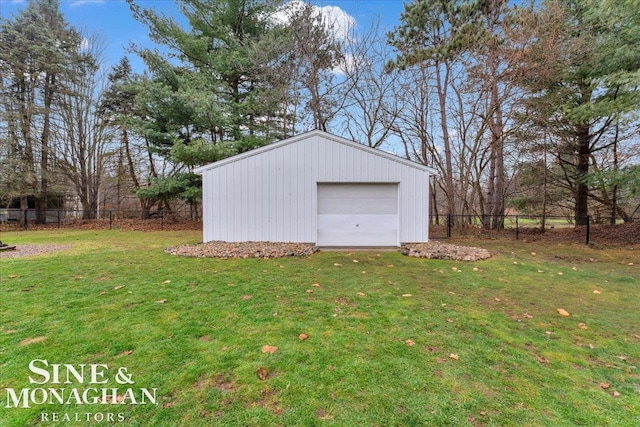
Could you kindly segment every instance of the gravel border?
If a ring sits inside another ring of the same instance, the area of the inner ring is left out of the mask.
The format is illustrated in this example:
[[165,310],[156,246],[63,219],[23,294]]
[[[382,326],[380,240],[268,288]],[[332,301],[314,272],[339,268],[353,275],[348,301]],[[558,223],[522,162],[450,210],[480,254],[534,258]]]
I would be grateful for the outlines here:
[[45,244],[22,244],[20,245],[16,245],[16,250],[8,250],[0,251],[0,258],[2,259],[41,255],[59,251],[67,250],[71,248],[71,245]]
[[[164,252],[172,255],[181,256],[206,258],[206,257],[227,259],[232,258],[277,258],[297,256],[309,256],[319,250],[313,244],[297,243],[251,242],[240,242],[234,243],[218,241],[211,242],[176,246],[165,248]],[[475,261],[488,258],[492,255],[486,250],[481,248],[461,246],[432,241],[426,243],[404,244],[399,250],[405,255],[413,257],[465,261]]]
[[227,259],[230,258],[277,258],[297,256],[309,256],[318,250],[313,244],[297,243],[255,242],[240,242],[234,243],[218,241],[211,242],[187,245],[180,245],[167,248],[163,252],[173,255],[192,257],[207,257]]
[[485,249],[474,247],[461,246],[450,244],[442,243],[438,241],[431,241],[424,243],[404,244],[401,250],[403,254],[411,257],[448,260],[471,261],[476,261],[490,258],[491,254]]

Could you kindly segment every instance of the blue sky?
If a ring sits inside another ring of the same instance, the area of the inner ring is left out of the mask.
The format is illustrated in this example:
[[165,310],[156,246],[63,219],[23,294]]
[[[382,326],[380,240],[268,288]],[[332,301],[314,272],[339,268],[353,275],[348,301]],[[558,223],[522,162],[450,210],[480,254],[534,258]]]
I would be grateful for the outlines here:
[[[85,30],[90,33],[101,33],[105,39],[107,65],[114,65],[126,52],[126,48],[133,42],[145,45],[149,44],[146,27],[134,20],[127,4],[124,0],[60,0],[60,8],[69,23],[78,29]],[[315,0],[310,3],[319,6],[337,6],[356,20],[357,29],[367,28],[373,20],[379,19],[383,30],[388,31],[398,24],[400,15],[403,9],[403,2],[399,0]],[[179,15],[174,4],[173,0],[136,0],[144,8],[152,8],[170,15]],[[4,19],[9,19],[21,9],[26,8],[27,0],[0,0],[0,16]],[[137,71],[141,71],[142,63],[135,55],[128,55]]]

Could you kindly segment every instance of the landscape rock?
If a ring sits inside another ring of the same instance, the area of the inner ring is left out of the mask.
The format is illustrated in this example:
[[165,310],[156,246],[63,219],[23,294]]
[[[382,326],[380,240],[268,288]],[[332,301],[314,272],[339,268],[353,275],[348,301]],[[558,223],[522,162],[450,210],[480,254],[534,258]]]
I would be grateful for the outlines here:
[[164,250],[167,253],[179,256],[224,258],[222,259],[235,258],[277,258],[299,256],[309,256],[318,250],[313,244],[297,243],[263,242],[237,242],[233,243],[218,241],[211,242],[170,247]]
[[489,258],[492,255],[485,249],[474,247],[461,246],[450,244],[442,243],[438,241],[430,241],[425,243],[419,243],[405,244],[401,249],[401,253],[411,257],[448,260],[471,261],[475,261]]

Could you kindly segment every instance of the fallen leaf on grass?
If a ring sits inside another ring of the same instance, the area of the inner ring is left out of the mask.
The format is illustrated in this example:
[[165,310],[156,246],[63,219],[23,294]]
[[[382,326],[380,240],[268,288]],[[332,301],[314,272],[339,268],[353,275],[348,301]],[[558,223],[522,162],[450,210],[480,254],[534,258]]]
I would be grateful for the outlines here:
[[411,339],[407,339],[405,342],[406,345],[410,346],[414,346],[416,343],[412,340]]
[[617,391],[613,391],[612,394],[613,397],[619,397],[620,395],[621,394]]
[[556,274],[560,275],[563,275],[563,272],[559,272]]
[[448,293],[451,295],[456,295],[455,292],[449,291]]
[[343,265],[339,263],[334,263],[334,266],[338,267]]
[[456,354],[451,353],[448,357],[453,360],[459,361],[457,360],[459,360],[459,356]]
[[549,363],[549,361],[545,358],[542,356],[536,355],[536,360],[537,358],[538,362],[545,364]]
[[171,280],[166,280],[161,283],[163,284],[167,284],[171,283]]
[[247,300],[252,298],[254,296],[250,295],[242,295],[241,298],[243,300]]
[[320,284],[316,283],[312,284],[312,287],[320,287]]
[[267,379],[269,375],[268,370],[266,367],[259,367],[256,372],[259,379],[263,381]]
[[412,297],[412,294],[408,293],[404,294],[402,294],[402,297]]
[[117,285],[119,286],[115,286],[114,289],[117,290],[121,289],[125,287],[124,285]]
[[106,295],[107,293],[108,292],[104,291],[99,294],[100,295]]
[[601,294],[601,291],[597,290],[594,290],[593,293],[596,294]]
[[301,333],[298,338],[299,338],[300,341],[303,341],[309,338],[309,335],[305,333]]
[[132,354],[133,352],[133,350],[127,350],[123,352],[124,355],[128,355],[127,356]]
[[533,319],[533,316],[527,313],[524,313],[523,316],[528,319]]
[[394,266],[393,264],[389,264],[387,265],[386,266],[386,267],[391,268],[395,267]]
[[356,295],[359,296],[363,297],[367,295],[366,294],[362,292],[357,292]]
[[570,316],[570,313],[566,311],[566,310],[562,308],[558,308],[557,311],[560,316],[566,317]]
[[163,304],[167,302],[167,300],[166,299],[162,299],[160,300],[154,301],[159,304]]
[[359,263],[359,261],[355,259],[354,258],[353,263]]
[[601,388],[606,390],[610,388],[610,383],[605,382],[601,382],[600,385]]
[[121,404],[125,399],[125,395],[116,395],[115,400],[114,400],[112,396],[110,400],[105,398],[100,400],[100,403],[105,404]]
[[502,300],[500,298],[496,297],[493,299],[497,302],[500,302]]
[[8,278],[13,279],[13,278],[17,278],[19,276],[15,275],[9,275]]
[[314,292],[313,289],[308,289],[304,292],[309,293],[313,293]]
[[271,354],[275,353],[278,349],[278,347],[269,345],[265,345],[261,348],[261,352],[263,353],[267,353]]
[[578,327],[583,330],[587,330],[588,328],[586,324],[584,323],[580,323],[579,322]]

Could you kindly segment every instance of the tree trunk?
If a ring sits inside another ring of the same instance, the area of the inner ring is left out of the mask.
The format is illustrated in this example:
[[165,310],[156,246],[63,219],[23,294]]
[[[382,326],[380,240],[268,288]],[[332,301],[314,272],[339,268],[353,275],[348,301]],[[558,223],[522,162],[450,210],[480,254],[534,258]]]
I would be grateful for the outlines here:
[[[436,63],[436,80],[440,113],[440,120],[445,154],[446,174],[444,178],[449,214],[451,214],[455,223],[456,208],[455,201],[455,194],[453,180],[453,172],[451,148],[446,112],[447,85],[448,85],[450,71],[448,64]],[[440,73],[441,65],[445,67],[444,83]]]
[[[505,186],[504,151],[503,125],[502,110],[499,98],[497,82],[497,74],[494,74],[494,79],[491,90],[491,121],[492,155],[495,160],[495,183],[493,195],[492,210],[492,224],[491,228],[495,230],[502,229],[504,224],[504,208]],[[497,66],[494,72],[497,73]]]
[[582,226],[587,224],[588,208],[588,203],[589,189],[584,180],[589,171],[590,155],[590,130],[588,125],[581,125],[576,128],[576,132],[578,147],[577,153],[576,172],[575,198],[574,215],[576,225]]
[[46,210],[48,206],[49,178],[49,151],[50,125],[51,107],[53,100],[53,89],[56,79],[54,74],[47,73],[45,77],[44,98],[44,108],[43,127],[41,137],[40,185],[39,194],[36,200],[36,222],[40,224],[46,223]]

